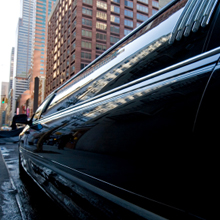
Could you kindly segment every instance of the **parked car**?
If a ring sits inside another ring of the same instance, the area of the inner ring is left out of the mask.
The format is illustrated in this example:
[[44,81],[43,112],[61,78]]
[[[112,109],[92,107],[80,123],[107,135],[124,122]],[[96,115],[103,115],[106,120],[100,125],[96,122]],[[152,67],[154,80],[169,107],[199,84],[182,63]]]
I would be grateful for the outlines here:
[[161,10],[121,40],[59,88],[49,95],[37,110],[20,135],[19,148],[20,173],[25,172],[29,174],[48,195],[62,206],[77,219],[213,219],[217,194],[217,157],[217,148],[219,140],[219,126],[220,118],[219,113],[220,65],[219,61],[220,55],[220,8],[219,1],[214,0],[206,1],[184,0],[180,1],[174,0]]

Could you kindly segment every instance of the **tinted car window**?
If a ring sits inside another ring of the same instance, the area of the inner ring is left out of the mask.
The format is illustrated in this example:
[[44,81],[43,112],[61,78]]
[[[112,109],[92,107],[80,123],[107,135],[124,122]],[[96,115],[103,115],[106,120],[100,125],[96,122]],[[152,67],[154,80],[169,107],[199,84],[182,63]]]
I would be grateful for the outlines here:
[[47,115],[57,112],[93,97],[97,95],[125,84],[156,71],[164,68],[199,54],[203,51],[203,47],[207,36],[208,30],[207,28],[200,28],[196,33],[190,32],[189,36],[183,38],[179,41],[175,40],[171,45],[169,42],[172,32],[178,20],[184,12],[184,7],[187,1],[180,1],[171,8],[159,15],[155,18],[146,22],[137,30],[135,34],[128,35],[122,43],[112,49],[105,57],[91,65],[86,69],[79,73],[79,75],[68,84],[57,92],[57,96],[48,108]]

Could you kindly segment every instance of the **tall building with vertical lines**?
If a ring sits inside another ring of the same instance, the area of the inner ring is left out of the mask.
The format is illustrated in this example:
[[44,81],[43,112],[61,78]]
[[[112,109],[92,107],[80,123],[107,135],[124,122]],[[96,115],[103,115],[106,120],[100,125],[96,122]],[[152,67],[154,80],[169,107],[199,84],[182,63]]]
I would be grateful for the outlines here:
[[46,93],[47,96],[55,89],[61,85],[67,80],[73,76],[110,47],[152,15],[158,11],[159,7],[159,0],[75,0],[58,0],[53,12],[49,19],[48,36],[47,59]]
[[31,67],[32,51],[32,47],[34,34],[33,29],[34,7],[34,1],[36,0],[21,0],[21,18],[19,18],[17,29],[16,38],[15,54],[14,61],[14,69],[13,92],[13,99],[12,110],[15,114],[18,107],[18,99],[21,94],[25,91],[29,89],[28,80],[28,74],[29,70]]
[[8,94],[13,87],[13,78],[14,64],[14,52],[15,48],[13,46],[11,52],[10,66],[9,81],[9,87]]
[[[35,0],[35,4],[34,9],[35,7],[34,18],[34,33],[32,60],[32,70],[31,68],[29,79],[30,83],[29,88],[31,95],[31,97],[29,101],[30,114],[31,114],[35,111],[39,104],[40,103],[44,100],[45,96],[45,85],[44,87],[46,75],[47,52],[47,42],[48,18],[55,4],[56,0]],[[40,90],[37,88],[35,88],[35,78],[38,77],[39,79],[40,85],[43,85]],[[40,92],[38,94],[35,93],[35,90]]]
[[[14,102],[13,108],[15,113],[22,113],[15,110],[19,108],[26,109],[26,113],[28,108],[29,113],[33,114],[34,96],[35,92],[34,81],[37,76],[42,81],[41,84],[45,81],[46,68],[47,40],[47,23],[48,17],[51,12],[56,0],[21,0],[21,6],[22,16],[19,20],[17,31],[17,40],[15,53],[14,82]],[[40,103],[44,98],[44,91],[40,90],[42,94],[39,97]],[[36,96],[34,101],[38,102],[38,96]]]
[[28,72],[31,66],[32,50],[32,46],[34,34],[33,30],[34,26],[33,20],[34,18],[34,4],[35,0],[22,0],[21,2],[22,12],[22,16],[19,20],[18,26],[17,45],[16,50],[17,48],[16,55],[16,69],[15,73],[17,77],[21,77],[26,78],[28,77]]

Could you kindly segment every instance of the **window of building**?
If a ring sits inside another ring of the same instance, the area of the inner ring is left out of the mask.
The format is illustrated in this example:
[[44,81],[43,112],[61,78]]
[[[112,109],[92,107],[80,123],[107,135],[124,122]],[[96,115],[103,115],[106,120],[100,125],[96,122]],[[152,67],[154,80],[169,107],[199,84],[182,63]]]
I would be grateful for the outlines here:
[[83,4],[84,3],[91,5],[93,4],[93,0],[83,0]]
[[89,64],[81,63],[81,69],[82,69],[88,65]]
[[111,15],[110,20],[112,21],[110,22],[120,23],[120,17],[116,17],[118,16]]
[[91,53],[83,52],[81,52],[81,58],[90,59],[91,59]]
[[87,15],[92,16],[92,10],[84,7],[82,9],[82,13]]
[[115,33],[119,34],[120,32],[120,28],[116,26],[111,25],[110,28],[111,33]]
[[67,60],[66,63],[66,67],[70,66],[69,65],[69,60]]
[[144,21],[148,19],[148,16],[140,14],[141,13],[137,13],[137,19],[140,20]]
[[133,21],[125,19],[124,21],[124,25],[131,27],[133,27]]
[[75,54],[74,52],[71,56],[71,61],[72,63],[75,59]]
[[70,70],[72,71],[70,72],[74,72],[75,70],[75,65],[72,65]]
[[148,7],[138,4],[137,5],[137,10],[147,13],[148,13]]
[[153,15],[157,13],[157,10],[153,9],[152,8],[152,13]]
[[110,36],[110,41],[111,43],[115,43],[121,39],[117,37]]
[[127,10],[125,8],[124,13],[125,16],[133,17],[133,11]]
[[113,2],[120,4],[120,0],[110,0]]
[[103,51],[107,50],[106,49],[106,45],[100,44],[96,44],[96,50]]
[[153,7],[159,8],[159,2],[153,1],[152,2]]
[[96,33],[96,39],[99,40],[106,41],[106,35],[101,33]]
[[116,13],[120,13],[120,7],[113,5],[111,5],[111,11]]
[[92,36],[92,32],[87,30],[83,30],[82,28],[82,36],[91,38]]
[[105,20],[107,20],[107,13],[101,12],[102,11],[97,11],[96,16],[98,18]]
[[81,44],[82,47],[84,48],[91,49],[92,47],[92,46],[91,42],[82,41]]
[[124,35],[126,35],[130,33],[131,31],[132,30],[124,29]]
[[87,19],[83,18],[82,19],[82,23],[83,25],[92,26],[92,20]]
[[125,0],[124,4],[125,2],[125,6],[133,8],[133,2],[126,0]]
[[144,2],[142,3],[148,4],[148,0],[138,0],[140,2]]
[[96,22],[96,28],[99,29],[103,30],[107,30],[107,24],[99,22]]
[[97,1],[97,7],[107,10],[107,4],[106,3],[101,1]]
[[69,75],[69,67],[66,71],[66,77],[70,76]]

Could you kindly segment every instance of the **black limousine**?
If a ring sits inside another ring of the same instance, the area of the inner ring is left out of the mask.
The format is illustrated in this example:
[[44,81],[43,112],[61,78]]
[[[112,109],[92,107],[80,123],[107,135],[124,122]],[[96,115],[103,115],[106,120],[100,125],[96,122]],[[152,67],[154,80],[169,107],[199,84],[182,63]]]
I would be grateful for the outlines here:
[[218,159],[217,148],[219,140],[220,107],[218,102],[220,94],[220,6],[219,0],[174,0],[114,45],[46,98],[29,121],[23,118],[19,121],[18,115],[15,121],[27,124],[19,136],[19,161],[20,175],[27,173],[45,192],[49,196],[69,212],[76,219],[204,219],[214,219],[215,207],[218,201],[217,192]]

